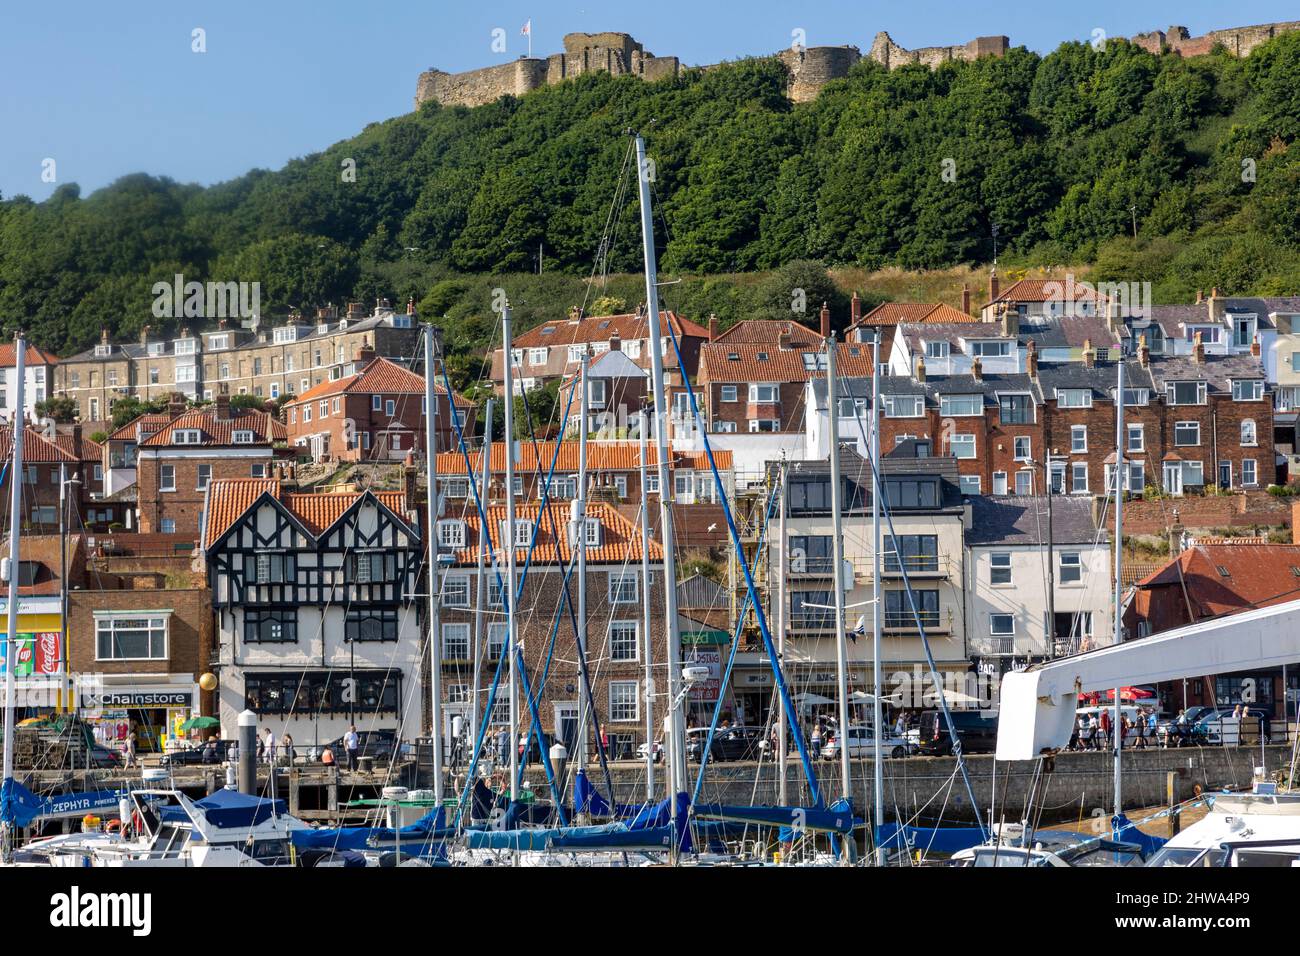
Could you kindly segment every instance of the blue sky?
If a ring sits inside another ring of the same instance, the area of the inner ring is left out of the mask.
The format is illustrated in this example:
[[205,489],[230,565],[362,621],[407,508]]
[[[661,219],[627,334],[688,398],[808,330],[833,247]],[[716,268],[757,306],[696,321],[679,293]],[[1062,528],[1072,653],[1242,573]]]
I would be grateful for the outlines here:
[[[1207,0],[1095,0],[1087,4],[1045,4],[1038,0],[907,0],[901,3],[765,0],[712,4],[697,0],[550,0],[546,3],[424,0],[132,0],[73,0],[59,3],[7,2],[0,12],[0,194],[45,198],[58,183],[78,182],[84,195],[126,173],[142,171],[205,184],[231,178],[255,167],[273,168],[358,132],[365,124],[411,110],[417,73],[432,66],[454,72],[514,59],[527,49],[519,27],[531,17],[535,56],[557,52],[564,32],[618,30],[631,33],[653,52],[696,64],[774,51],[790,44],[792,29],[804,29],[808,45],[853,43],[865,51],[879,29],[907,48],[964,42],[977,35],[1007,34],[1013,43],[1046,53],[1065,39],[1089,39],[1096,28],[1118,37],[1181,23],[1197,34],[1212,29],[1295,18],[1295,0],[1239,0],[1231,5]],[[503,28],[509,45],[504,55],[491,50],[492,29]],[[205,30],[207,53],[192,53],[192,30]],[[54,158],[57,184],[42,182],[42,162]]]

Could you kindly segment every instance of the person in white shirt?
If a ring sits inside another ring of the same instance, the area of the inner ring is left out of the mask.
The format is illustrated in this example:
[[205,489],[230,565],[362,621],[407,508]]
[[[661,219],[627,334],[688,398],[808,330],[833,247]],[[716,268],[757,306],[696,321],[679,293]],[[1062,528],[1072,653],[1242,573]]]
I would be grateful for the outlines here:
[[264,738],[264,752],[267,763],[273,766],[275,757],[275,737],[271,729],[267,727]]
[[359,738],[354,725],[350,725],[348,732],[344,735],[344,748],[347,754],[349,770],[354,771],[357,769],[357,761],[359,746]]

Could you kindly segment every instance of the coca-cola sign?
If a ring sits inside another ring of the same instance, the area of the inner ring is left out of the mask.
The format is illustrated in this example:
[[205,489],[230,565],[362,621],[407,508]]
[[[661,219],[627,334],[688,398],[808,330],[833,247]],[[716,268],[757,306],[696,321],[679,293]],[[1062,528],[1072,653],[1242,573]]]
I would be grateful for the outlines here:
[[62,657],[61,636],[60,632],[42,632],[35,635],[35,651],[34,672],[39,675],[55,674],[59,672]]

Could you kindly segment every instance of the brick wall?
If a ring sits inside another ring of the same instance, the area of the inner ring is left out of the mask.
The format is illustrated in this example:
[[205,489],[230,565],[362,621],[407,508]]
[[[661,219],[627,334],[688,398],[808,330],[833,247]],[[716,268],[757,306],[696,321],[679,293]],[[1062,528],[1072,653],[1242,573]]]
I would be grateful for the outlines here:
[[[207,670],[214,632],[210,593],[206,588],[182,589],[151,589],[137,590],[72,590],[68,596],[69,662],[73,671],[82,673],[139,674],[191,673],[197,676]],[[168,634],[168,659],[119,661],[97,659],[94,612],[156,610],[171,609]]]
[[[272,459],[268,456],[256,457],[191,457],[139,458],[137,466],[137,486],[140,532],[144,534],[163,533],[163,521],[169,519],[175,522],[174,534],[191,535],[197,540],[207,490],[198,488],[199,465],[211,467],[211,479],[251,477],[251,465],[258,463],[265,465],[268,476]],[[174,468],[175,491],[161,491],[161,470],[164,465]]]
[[1125,534],[1163,534],[1173,522],[1173,512],[1177,510],[1179,523],[1191,530],[1225,527],[1245,527],[1293,524],[1290,499],[1277,498],[1261,490],[1240,494],[1198,497],[1164,498],[1157,500],[1131,500],[1125,503],[1123,521]]

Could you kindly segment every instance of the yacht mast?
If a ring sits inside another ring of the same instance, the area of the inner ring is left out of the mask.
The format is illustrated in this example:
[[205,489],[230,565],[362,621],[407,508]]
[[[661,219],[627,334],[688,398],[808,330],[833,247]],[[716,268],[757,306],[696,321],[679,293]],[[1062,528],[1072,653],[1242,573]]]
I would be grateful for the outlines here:
[[[1117,647],[1122,641],[1122,577],[1121,573],[1123,540],[1122,529],[1125,436],[1124,429],[1124,365],[1122,355],[1117,362],[1116,423],[1116,464],[1114,476],[1115,513],[1114,568],[1114,643]],[[1112,733],[1114,752],[1114,813],[1117,817],[1122,811],[1122,747],[1121,704],[1120,687],[1115,687],[1114,692],[1114,708],[1112,720]]]
[[837,735],[839,740],[841,779],[841,791],[845,799],[852,801],[851,768],[849,752],[849,720],[847,666],[847,641],[845,625],[845,608],[841,471],[840,467],[836,375],[836,340],[833,332],[826,340],[831,486],[834,608],[837,660],[837,686],[839,701],[839,727]]
[[[779,474],[779,486],[776,491],[780,496],[780,505],[777,556],[777,585],[776,594],[777,646],[778,666],[784,666],[785,641],[787,628],[788,535],[787,528],[788,506],[788,484],[789,462],[782,457]],[[788,804],[786,720],[779,713],[775,718],[778,733],[777,747],[778,804],[784,806]]]
[[[654,753],[655,731],[653,712],[653,644],[651,628],[651,611],[650,590],[647,585],[641,588],[643,622],[645,729],[647,746],[646,771],[646,803],[653,802],[655,792],[654,773],[655,757]],[[651,417],[641,408],[639,431],[641,506],[641,559],[642,581],[649,582],[649,513],[647,489],[647,432]]]
[[[488,543],[488,528],[486,522],[480,522],[478,541],[478,552],[476,572],[476,596],[475,603],[472,690],[470,700],[470,733],[476,733],[480,724],[479,711],[479,697],[481,689],[481,676],[486,583],[485,566]],[[488,501],[488,487],[490,479],[490,458],[492,447],[492,436],[494,400],[490,397],[486,403],[486,413],[480,465],[481,479],[481,496],[484,502]],[[468,479],[472,484],[477,477],[470,472]]]
[[10,468],[10,542],[7,606],[7,625],[5,651],[3,764],[4,812],[0,820],[0,859],[7,863],[12,860],[14,831],[9,791],[14,783],[14,723],[17,618],[19,602],[21,503],[23,469],[22,454],[25,431],[24,393],[25,367],[25,342],[20,333],[15,340],[15,367],[16,389],[14,413],[11,419],[12,446],[12,462]]
[[[430,730],[433,754],[435,804],[441,808],[444,797],[444,741],[442,700],[440,610],[439,545],[437,533],[438,498],[436,474],[436,395],[433,382],[435,328],[430,324],[424,328],[423,349],[425,392],[425,427],[427,484],[426,513],[427,553],[429,557],[428,580],[431,719]],[[457,414],[450,391],[447,396],[450,415]]]
[[[880,331],[877,327],[873,340],[872,389],[870,452],[872,467],[872,519],[873,637],[872,646],[873,668],[873,723],[874,733],[873,766],[874,826],[879,830],[884,821],[883,769],[883,749],[882,664],[881,659],[883,622],[881,576],[882,565],[881,558],[882,545],[880,517],[881,493],[878,464],[880,456]],[[885,851],[877,846],[876,853],[878,865],[885,865]]]
[[663,359],[664,339],[661,329],[649,177],[644,138],[638,133],[635,140],[645,271],[649,349],[652,363],[652,385],[656,420],[657,468],[660,491],[660,538],[664,553],[663,588],[667,645],[667,693],[672,705],[669,721],[671,796],[685,789],[687,774],[685,761],[684,722],[682,715],[680,625],[677,608],[673,518],[670,497],[668,422],[668,406],[665,392]]
[[[587,610],[587,570],[586,515],[587,483],[588,386],[589,350],[584,343],[577,386],[580,390],[579,437],[579,470],[577,494],[572,504],[572,532],[577,550],[577,619],[576,638],[579,661],[580,698],[578,727],[574,743],[576,752],[573,756],[577,767],[585,770],[587,763],[587,721],[596,717],[589,713],[590,689],[586,661],[587,647],[586,634],[588,617]],[[598,725],[594,733],[600,733]]]
[[517,635],[515,556],[514,427],[513,407],[514,403],[511,310],[508,304],[503,309],[503,328],[505,427],[505,476],[506,516],[503,545],[506,558],[506,576],[502,604],[507,616],[507,637],[504,651],[508,656],[509,680],[509,731],[508,735],[510,779],[510,800],[512,805],[518,802],[519,794],[519,778],[518,711],[516,647]]

